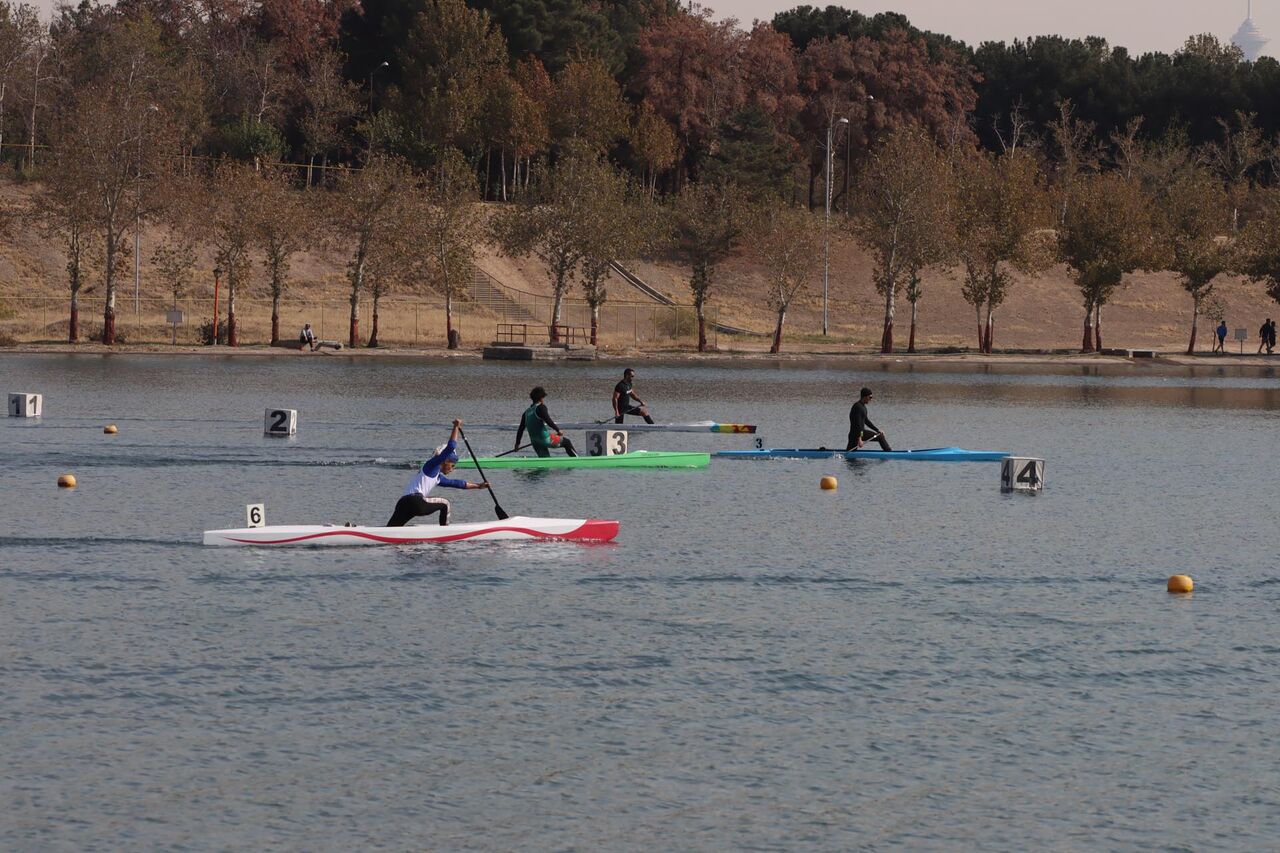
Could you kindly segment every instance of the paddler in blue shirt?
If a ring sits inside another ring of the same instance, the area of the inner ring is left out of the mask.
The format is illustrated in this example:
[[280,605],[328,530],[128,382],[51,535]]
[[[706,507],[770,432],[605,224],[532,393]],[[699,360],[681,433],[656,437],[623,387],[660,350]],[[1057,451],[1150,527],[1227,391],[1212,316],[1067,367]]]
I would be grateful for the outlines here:
[[520,450],[521,442],[526,430],[536,454],[540,457],[549,457],[551,448],[558,447],[565,450],[568,456],[574,457],[578,455],[570,441],[551,417],[545,404],[547,393],[543,387],[537,386],[531,390],[530,397],[532,404],[524,411],[519,422],[515,441],[514,450]]
[[442,527],[448,525],[451,505],[449,500],[438,497],[427,497],[435,486],[468,490],[489,488],[488,482],[474,483],[448,478],[458,460],[456,444],[463,422],[455,418],[449,440],[435,451],[434,455],[423,464],[414,476],[404,494],[396,504],[391,518],[385,527],[401,527],[413,518],[440,513],[439,523]]

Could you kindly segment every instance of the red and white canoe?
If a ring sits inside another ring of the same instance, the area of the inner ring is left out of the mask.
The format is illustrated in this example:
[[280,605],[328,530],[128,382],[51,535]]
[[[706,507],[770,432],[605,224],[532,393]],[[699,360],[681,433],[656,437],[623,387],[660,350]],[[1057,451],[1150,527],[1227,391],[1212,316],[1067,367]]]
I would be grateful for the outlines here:
[[620,522],[613,520],[536,518],[515,516],[504,520],[443,526],[429,524],[389,527],[318,525],[284,525],[204,531],[202,544],[220,546],[343,546],[404,545],[489,540],[554,540],[588,542],[608,542],[616,538]]

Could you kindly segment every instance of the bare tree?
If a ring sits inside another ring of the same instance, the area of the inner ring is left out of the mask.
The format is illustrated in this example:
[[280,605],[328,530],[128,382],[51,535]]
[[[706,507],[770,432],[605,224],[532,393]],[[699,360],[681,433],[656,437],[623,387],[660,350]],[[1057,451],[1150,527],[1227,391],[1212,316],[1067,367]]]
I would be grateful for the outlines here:
[[1050,125],[1050,134],[1057,151],[1057,187],[1060,204],[1057,220],[1060,225],[1066,218],[1075,183],[1081,173],[1096,169],[1102,154],[1096,136],[1096,126],[1091,122],[1083,121],[1076,117],[1074,105],[1068,98],[1058,102],[1059,119]]
[[548,267],[553,293],[553,304],[550,327],[550,341],[557,344],[564,299],[577,274],[582,255],[582,235],[587,225],[585,218],[592,189],[588,177],[594,171],[595,156],[572,151],[561,158],[543,177],[537,193],[524,199],[522,203],[494,218],[494,237],[506,254],[513,257],[534,256]]
[[1205,146],[1203,156],[1225,185],[1231,204],[1231,228],[1233,234],[1239,230],[1239,210],[1252,188],[1255,170],[1270,159],[1275,149],[1264,137],[1261,129],[1257,126],[1256,115],[1238,110],[1231,121],[1221,118],[1217,120],[1223,134],[1219,141]]
[[0,152],[3,152],[4,136],[3,121],[7,94],[13,83],[13,79],[39,37],[41,30],[37,7],[24,3],[15,3],[10,0],[0,0]]
[[309,60],[307,72],[301,81],[301,90],[303,98],[303,113],[300,125],[307,157],[306,187],[313,186],[313,171],[317,157],[322,158],[322,168],[327,166],[329,152],[340,144],[342,124],[355,116],[359,109],[353,85],[344,79],[341,71],[342,57],[334,51],[324,50]]

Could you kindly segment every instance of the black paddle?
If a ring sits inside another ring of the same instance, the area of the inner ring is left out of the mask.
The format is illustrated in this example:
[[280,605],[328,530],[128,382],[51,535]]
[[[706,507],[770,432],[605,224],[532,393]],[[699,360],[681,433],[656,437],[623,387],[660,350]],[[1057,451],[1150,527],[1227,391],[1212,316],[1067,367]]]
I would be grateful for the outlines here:
[[461,427],[459,427],[459,434],[463,439],[468,451],[472,458],[477,470],[481,477],[483,482],[488,486],[488,490],[494,503],[495,512],[499,520],[505,520],[510,517],[500,505],[482,468]]
[[524,444],[511,450],[501,453],[497,454],[494,458],[498,458],[506,456],[518,451],[532,446],[532,444]]

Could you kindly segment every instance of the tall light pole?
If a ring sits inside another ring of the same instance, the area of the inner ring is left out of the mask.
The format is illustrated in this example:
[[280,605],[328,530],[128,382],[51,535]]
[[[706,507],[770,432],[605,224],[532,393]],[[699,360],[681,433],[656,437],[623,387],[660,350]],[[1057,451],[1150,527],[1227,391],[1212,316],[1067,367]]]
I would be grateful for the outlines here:
[[144,114],[138,134],[135,199],[135,237],[134,241],[135,257],[135,321],[139,314],[140,284],[140,232],[142,141],[145,130],[146,117],[149,112],[156,112],[160,109],[154,104],[150,104]]
[[213,272],[215,281],[213,310],[212,331],[212,338],[211,345],[217,345],[218,341],[219,317],[219,292],[220,276],[222,272],[220,266],[215,266]]
[[368,112],[372,116],[373,100],[373,81],[374,75],[383,69],[389,67],[389,62],[384,60],[370,72],[368,81],[369,89]]
[[823,305],[823,335],[827,337],[829,328],[828,317],[829,295],[829,265],[830,243],[829,237],[831,205],[832,183],[831,176],[832,162],[833,129],[835,125],[849,125],[849,118],[842,117],[837,121],[829,124],[827,130],[824,170],[825,202],[824,237]]

